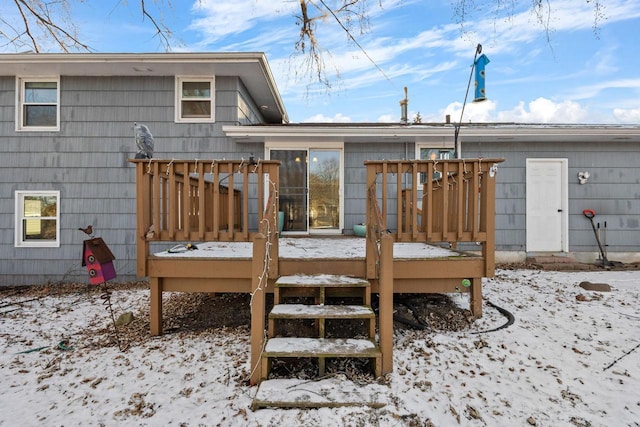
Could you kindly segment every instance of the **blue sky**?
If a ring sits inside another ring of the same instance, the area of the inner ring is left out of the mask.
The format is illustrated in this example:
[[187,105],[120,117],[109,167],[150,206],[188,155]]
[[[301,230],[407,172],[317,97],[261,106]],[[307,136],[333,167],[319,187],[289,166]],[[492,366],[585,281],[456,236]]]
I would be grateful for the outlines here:
[[[479,42],[490,61],[486,68],[487,102],[467,104],[462,121],[487,122],[572,123],[640,123],[640,1],[602,0],[604,16],[595,33],[593,3],[585,0],[551,1],[550,32],[545,32],[529,9],[530,1],[520,1],[509,18],[486,9],[474,11],[466,20],[463,33],[449,1],[383,0],[381,9],[378,0],[369,0],[369,31],[363,34],[356,33],[357,39],[379,69],[359,50],[331,20],[319,24],[317,34],[323,49],[328,53],[325,62],[331,83],[330,89],[314,83],[301,71],[300,57],[292,56],[299,29],[293,18],[299,7],[298,0],[171,0],[172,8],[163,10],[163,17],[176,36],[171,48],[181,51],[258,51],[266,53],[291,121],[361,122],[400,121],[400,101],[404,96],[404,86],[408,87],[410,118],[419,112],[424,122],[442,122],[448,113],[454,122],[459,120],[476,47]],[[96,52],[160,52],[164,50],[148,21],[142,23],[137,0],[101,0],[74,6],[72,15],[86,41]],[[473,100],[473,82],[468,99]]]

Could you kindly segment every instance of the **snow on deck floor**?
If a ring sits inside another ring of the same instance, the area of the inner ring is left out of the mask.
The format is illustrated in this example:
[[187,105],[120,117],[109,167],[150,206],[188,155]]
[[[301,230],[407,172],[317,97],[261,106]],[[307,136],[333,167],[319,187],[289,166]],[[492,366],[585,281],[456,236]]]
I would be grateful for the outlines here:
[[[346,259],[364,259],[366,251],[366,239],[342,237],[332,238],[280,238],[279,243],[279,255],[281,259],[325,259],[329,258]],[[159,257],[202,258],[251,258],[253,251],[253,242],[204,242],[195,244],[197,249],[181,251],[173,253],[168,251],[171,247],[164,251],[153,254]],[[416,243],[394,243],[394,259],[418,259],[452,257],[470,256],[453,250],[432,245]],[[168,246],[173,244],[167,241]]]

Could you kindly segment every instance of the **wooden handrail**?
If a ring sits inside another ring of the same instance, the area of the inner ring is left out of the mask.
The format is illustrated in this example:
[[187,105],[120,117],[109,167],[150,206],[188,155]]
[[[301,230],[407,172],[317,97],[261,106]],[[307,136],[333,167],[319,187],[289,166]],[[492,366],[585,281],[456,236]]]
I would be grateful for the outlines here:
[[[138,261],[138,276],[147,276],[146,259],[149,254],[149,241],[188,241],[192,242],[215,241],[235,241],[250,242],[259,231],[259,227],[266,221],[273,235],[268,237],[277,252],[277,214],[265,215],[265,209],[278,213],[279,161],[262,161],[250,163],[245,160],[174,160],[153,159],[149,160],[128,160],[136,166]],[[265,194],[270,202],[269,206],[265,205]]]
[[[480,242],[483,246],[483,253],[492,259],[494,247],[495,197],[495,178],[498,164],[505,159],[450,159],[446,160],[430,160],[364,161],[367,171],[367,225],[369,233],[381,223],[392,229],[395,242],[449,243],[455,247],[459,242]],[[367,240],[367,273],[370,278],[377,277],[375,265],[379,263],[374,246],[380,240],[378,236]],[[487,265],[487,271],[492,272],[493,265]]]
[[367,278],[376,278],[379,276],[380,262],[380,248],[379,244],[383,236],[388,232],[384,215],[381,210],[376,195],[376,187],[371,187],[368,191],[367,199],[368,203],[368,208],[371,212],[368,211],[368,218],[370,218],[366,225],[367,230],[366,234],[367,246],[367,258],[371,261],[367,267]]

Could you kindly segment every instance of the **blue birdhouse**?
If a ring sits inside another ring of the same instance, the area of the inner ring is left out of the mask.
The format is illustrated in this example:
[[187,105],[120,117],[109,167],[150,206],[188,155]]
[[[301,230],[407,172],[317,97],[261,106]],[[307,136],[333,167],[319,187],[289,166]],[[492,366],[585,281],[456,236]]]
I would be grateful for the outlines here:
[[114,256],[102,238],[93,238],[84,241],[83,246],[82,266],[86,267],[88,272],[91,284],[96,285],[101,284],[116,277],[115,269],[113,264]]
[[483,54],[477,58],[474,64],[475,66],[475,93],[474,102],[477,102],[486,100],[485,83],[485,67],[490,61],[487,56]]

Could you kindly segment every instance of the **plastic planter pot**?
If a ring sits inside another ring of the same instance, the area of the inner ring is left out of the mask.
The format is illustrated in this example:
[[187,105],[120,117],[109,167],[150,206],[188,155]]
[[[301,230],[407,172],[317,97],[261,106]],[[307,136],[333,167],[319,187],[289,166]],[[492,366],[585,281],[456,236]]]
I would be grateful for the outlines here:
[[355,236],[360,237],[365,237],[366,235],[366,225],[364,224],[357,224],[353,226],[353,231]]

